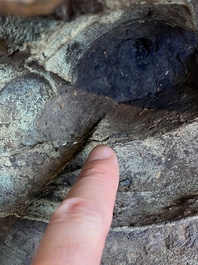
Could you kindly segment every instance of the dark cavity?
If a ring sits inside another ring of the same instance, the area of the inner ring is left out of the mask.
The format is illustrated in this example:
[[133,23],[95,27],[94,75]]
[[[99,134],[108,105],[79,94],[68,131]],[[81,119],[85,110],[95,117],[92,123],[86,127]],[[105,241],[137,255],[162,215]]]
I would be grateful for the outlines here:
[[180,86],[185,84],[196,86],[197,80],[197,49],[198,39],[196,33],[178,26],[172,26],[162,21],[154,21],[149,20],[144,22],[131,21],[127,22],[112,30],[105,35],[96,40],[83,55],[76,68],[77,79],[75,85],[78,88],[84,89],[93,93],[110,97],[119,102],[129,102],[140,99],[146,96],[156,94],[157,92]]

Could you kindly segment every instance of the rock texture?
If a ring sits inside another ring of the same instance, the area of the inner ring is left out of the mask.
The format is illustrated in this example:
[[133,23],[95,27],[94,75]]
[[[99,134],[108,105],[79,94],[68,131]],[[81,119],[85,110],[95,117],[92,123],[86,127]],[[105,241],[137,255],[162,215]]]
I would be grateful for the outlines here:
[[53,12],[55,8],[56,8],[64,1],[62,0],[52,0],[48,1],[44,0],[26,0],[20,1],[22,0],[15,0],[11,1],[7,0],[2,0],[0,3],[0,13],[3,14],[9,14],[16,15],[29,16],[45,14],[49,14]]
[[[96,15],[91,2],[83,1],[68,22],[58,21],[54,17],[36,18],[0,17],[0,148],[1,152],[0,165],[0,264],[5,265],[29,265],[51,216],[74,183],[89,152],[95,146],[102,143],[111,145],[118,154],[120,168],[120,184],[115,206],[112,227],[108,237],[101,264],[144,264],[185,265],[198,264],[197,209],[198,204],[197,165],[198,98],[197,81],[197,1],[146,1],[146,4],[134,5],[134,1],[102,1],[102,10]],[[124,66],[115,61],[117,47],[121,43],[116,38],[130,41],[129,48],[124,41],[120,50],[127,57],[121,57],[121,62],[130,57],[133,80],[141,75],[140,83],[134,82],[135,91],[128,92],[126,82],[131,83],[131,79],[127,79],[116,88],[117,82],[113,83],[114,90],[107,94],[105,71],[100,71],[97,77],[103,81],[97,91],[83,67],[88,57],[93,68],[100,57],[94,50],[102,52],[103,61],[99,65],[101,70],[103,63],[112,74],[112,82],[118,77],[117,72]],[[112,60],[106,58],[103,47],[112,49]],[[162,81],[167,80],[159,87],[156,80]],[[144,67],[151,69],[143,74]],[[131,37],[127,40],[127,33]],[[111,71],[114,66],[116,71]]]
[[191,71],[195,72],[193,69],[197,67],[196,56],[197,52],[198,40],[196,34],[192,31],[186,31],[182,28],[169,26],[166,22],[153,20],[148,18],[144,22],[140,21],[137,22],[131,21],[126,22],[115,28],[92,44],[80,60],[77,66],[77,80],[75,83],[76,86],[90,92],[103,95],[114,98],[117,102],[127,102],[139,99],[149,94],[154,94],[154,93],[184,84],[195,82],[197,77]]
[[[1,196],[0,203],[1,215],[5,215],[9,213],[17,213],[17,202],[24,199],[33,191],[37,190],[59,171],[78,149],[80,145],[79,143],[84,142],[96,124],[113,105],[109,99],[99,98],[94,95],[88,95],[85,92],[77,91],[64,84],[59,92],[60,85],[57,84],[55,92],[47,80],[36,75],[27,74],[14,79],[5,86],[1,92],[0,102],[1,108],[1,184]],[[21,203],[19,207],[21,211]]]

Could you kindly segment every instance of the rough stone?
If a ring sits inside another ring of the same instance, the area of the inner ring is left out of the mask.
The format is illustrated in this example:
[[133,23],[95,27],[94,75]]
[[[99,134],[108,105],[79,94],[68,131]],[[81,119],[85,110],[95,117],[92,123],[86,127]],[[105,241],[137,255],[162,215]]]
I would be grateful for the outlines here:
[[6,48],[4,47],[4,43],[1,43],[0,41],[0,58],[1,62],[0,67],[0,75],[1,79],[0,86],[0,92],[4,87],[5,85],[17,77],[24,74],[26,72],[22,65],[21,67],[16,63],[11,62],[11,60],[9,60],[5,54],[6,52]]
[[25,16],[29,16],[45,14],[49,14],[53,12],[55,8],[56,8],[64,1],[62,0],[52,0],[48,1],[44,0],[35,0],[31,1],[27,0],[20,1],[20,0],[11,1],[7,0],[1,0],[0,5],[0,14],[8,14]]
[[1,228],[0,239],[0,261],[2,265],[30,265],[32,258],[35,253],[42,236],[46,227],[46,224],[41,222],[33,222],[33,221],[17,219],[16,217],[8,217],[6,218],[0,219]]
[[[35,17],[34,19],[8,16],[0,16],[0,39],[4,41],[6,45],[6,49],[4,53],[10,56],[15,55],[19,52],[21,52],[17,59],[20,58],[24,67],[24,61],[28,58],[30,54],[30,50],[34,48],[38,42],[42,42],[42,38],[47,34],[53,31],[56,26],[58,22],[49,18],[45,18]],[[10,61],[13,58],[13,57],[10,57]],[[16,61],[14,56],[14,63]]]
[[[198,248],[197,229],[198,222],[197,217],[192,217],[187,219],[161,225],[131,228],[131,227],[112,228],[108,236],[101,264],[105,265],[109,264],[116,265],[129,265],[133,264],[142,265],[140,264],[164,265],[171,264],[176,265],[181,264],[196,265],[198,262],[197,252]],[[46,227],[46,223],[27,220],[24,220],[13,218],[1,219],[1,225],[3,234],[1,234],[0,247],[0,260],[3,265],[30,265],[33,256],[38,246],[40,240]]]
[[[197,74],[192,70],[197,67],[196,56],[197,52],[198,40],[194,32],[187,31],[178,27],[173,27],[163,22],[147,19],[148,20],[135,22],[131,21],[122,24],[94,42],[79,61],[77,68],[77,80],[75,84],[77,87],[82,88],[89,92],[114,98],[117,102],[125,102],[139,99],[149,94],[153,94],[157,92],[175,87],[187,83],[196,83]],[[191,70],[195,73],[193,77]]]
[[5,85],[0,94],[0,101],[1,111],[0,116],[1,132],[0,137],[1,145],[0,149],[1,155],[0,184],[1,188],[0,205],[1,216],[4,216],[22,211],[22,204],[26,198],[40,188],[49,180],[55,176],[65,165],[72,157],[86,139],[97,123],[114,105],[112,101],[103,97],[98,97],[84,92],[76,91],[65,85],[61,86],[57,84],[55,92],[47,80],[40,76],[29,73],[16,78]]
[[101,264],[106,265],[143,265],[141,264],[164,265],[170,264],[177,265],[181,264],[190,265],[194,265],[198,264],[197,250],[198,246],[197,227],[197,217],[162,225],[144,227],[140,228],[136,227],[135,229],[126,227],[116,229],[112,229],[108,237],[105,250],[104,251],[103,259]]
[[[115,0],[103,1],[103,11],[98,14],[79,14],[70,22],[61,22],[51,18],[31,18],[26,20],[22,18],[1,17],[0,37],[1,49],[0,86],[1,160],[0,185],[1,189],[0,204],[1,216],[19,215],[0,219],[0,264],[5,265],[29,265],[49,219],[75,181],[89,151],[98,144],[103,143],[111,145],[118,154],[120,166],[120,184],[114,212],[112,228],[108,238],[103,257],[102,264],[174,264],[197,264],[197,207],[198,203],[197,166],[198,93],[194,82],[167,89],[126,104],[118,104],[111,99],[93,94],[73,86],[77,78],[77,68],[79,61],[94,43],[129,20],[140,22],[149,18],[158,23],[165,20],[174,30],[177,26],[191,33],[197,31],[197,1],[160,0],[140,2]],[[192,76],[196,76],[196,66],[194,70]]]
[[[196,135],[198,123],[195,121],[187,126],[182,126],[177,130],[158,136],[141,140],[134,140],[130,142],[123,142],[120,134],[120,140],[113,142],[112,137],[108,140],[101,142],[111,145],[118,154],[120,167],[120,184],[114,214],[113,226],[139,226],[175,220],[190,216],[197,214],[197,178],[197,169],[196,165],[197,157],[197,144]],[[56,180],[36,199],[35,203],[32,203],[29,210],[31,218],[35,219],[44,217],[43,221],[51,217],[48,207],[47,200],[56,202],[61,202],[73,184],[88,153],[97,143],[92,137],[92,142],[88,145],[66,169],[65,175]],[[104,127],[99,126],[99,130],[103,130]],[[70,174],[73,169],[73,175]],[[70,172],[67,176],[66,172]],[[58,203],[54,206],[58,207]]]
[[[66,26],[60,28],[60,32],[57,31],[58,35],[65,36],[63,39],[56,38],[54,43],[54,34],[51,40],[49,38],[47,43],[51,42],[50,47],[56,46],[56,53],[54,55],[54,50],[44,49],[46,50],[35,53],[38,54],[34,58],[48,70],[59,75],[66,80],[73,83],[77,80],[77,70],[76,68],[78,63],[93,42],[97,42],[97,39],[104,35],[108,32],[125,22],[130,20],[135,21],[144,21],[149,17],[158,20],[165,18],[166,21],[170,21],[170,24],[178,25],[195,30],[195,26],[191,19],[192,18],[184,7],[179,7],[174,5],[170,7],[164,5],[155,7],[147,5],[141,7],[137,6],[126,10],[121,9],[121,10],[101,15],[98,17],[94,16],[84,17],[80,17]],[[61,49],[57,49],[58,46]],[[64,41],[64,46],[62,45]]]

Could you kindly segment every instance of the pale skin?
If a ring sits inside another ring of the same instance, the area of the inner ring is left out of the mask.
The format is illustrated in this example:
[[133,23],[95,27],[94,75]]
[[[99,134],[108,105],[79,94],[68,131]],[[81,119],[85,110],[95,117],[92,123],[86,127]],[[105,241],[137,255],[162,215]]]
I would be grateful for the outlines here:
[[100,265],[102,254],[106,239],[112,221],[113,209],[119,181],[119,168],[116,154],[110,147],[104,146],[98,146],[92,150],[87,159],[80,174],[76,183],[60,206],[53,215],[41,242],[36,255],[31,265]]

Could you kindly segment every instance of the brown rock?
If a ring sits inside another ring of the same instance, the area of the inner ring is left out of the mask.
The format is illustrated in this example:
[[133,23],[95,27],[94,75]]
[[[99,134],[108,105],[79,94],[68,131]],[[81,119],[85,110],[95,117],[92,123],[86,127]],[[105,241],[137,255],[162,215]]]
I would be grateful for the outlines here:
[[0,3],[0,14],[23,15],[21,16],[31,16],[44,14],[49,14],[53,12],[55,8],[59,6],[63,1],[63,0],[16,0],[9,1],[7,0],[1,0]]

